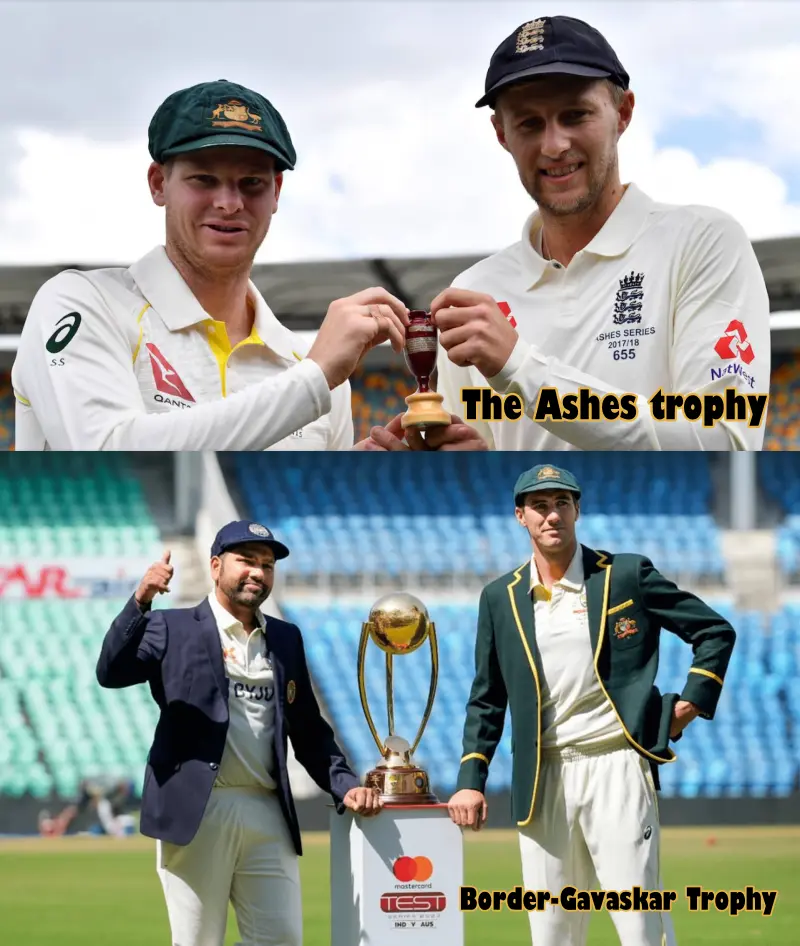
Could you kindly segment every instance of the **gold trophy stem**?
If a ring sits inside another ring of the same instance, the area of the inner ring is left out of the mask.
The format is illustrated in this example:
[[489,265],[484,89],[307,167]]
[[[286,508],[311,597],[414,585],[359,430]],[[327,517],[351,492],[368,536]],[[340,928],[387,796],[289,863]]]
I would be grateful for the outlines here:
[[385,747],[378,735],[369,707],[366,694],[365,671],[365,658],[366,650],[369,639],[369,634],[368,623],[362,624],[362,632],[359,645],[358,658],[358,680],[359,692],[362,708],[364,713],[371,733],[381,755],[383,756],[385,752]]
[[387,651],[386,656],[386,678],[387,700],[387,711],[389,731],[389,736],[395,736],[394,723],[393,686],[393,655]]
[[435,630],[435,626],[432,621],[430,625],[429,637],[431,652],[431,680],[428,699],[419,730],[411,748],[410,754],[414,753],[420,741],[428,722],[432,709],[438,681],[438,645]]

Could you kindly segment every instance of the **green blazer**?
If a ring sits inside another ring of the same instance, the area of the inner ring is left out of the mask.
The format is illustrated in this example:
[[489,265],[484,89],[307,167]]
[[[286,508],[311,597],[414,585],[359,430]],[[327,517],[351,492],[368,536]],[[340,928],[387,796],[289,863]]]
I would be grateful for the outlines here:
[[[650,763],[657,778],[657,766],[677,759],[668,742],[674,704],[681,698],[697,705],[703,718],[713,719],[735,640],[734,628],[692,593],[685,592],[659,573],[647,557],[627,553],[613,555],[582,546],[588,614],[595,669],[601,685],[614,707],[630,745]],[[540,667],[530,589],[530,561],[484,587],[480,600],[475,655],[475,676],[467,705],[463,750],[457,787],[484,791],[492,758],[502,734],[507,706],[511,715],[512,787],[512,814],[519,826],[529,825],[534,816],[541,757],[541,712]],[[659,640],[661,628],[676,634],[693,647],[693,661],[682,693],[661,694],[654,684],[658,666]]]

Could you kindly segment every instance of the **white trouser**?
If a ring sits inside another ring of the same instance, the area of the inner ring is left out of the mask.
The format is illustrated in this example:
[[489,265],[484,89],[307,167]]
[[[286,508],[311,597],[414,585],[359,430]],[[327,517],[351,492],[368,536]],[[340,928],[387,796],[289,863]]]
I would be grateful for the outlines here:
[[[524,888],[546,891],[556,896],[565,885],[584,890],[624,891],[637,886],[647,890],[660,890],[660,833],[657,798],[648,763],[627,745],[616,750],[593,753],[579,750],[543,751],[533,822],[519,831]],[[546,910],[529,912],[533,946],[585,946],[590,912],[566,912],[560,907],[547,906]],[[669,913],[609,911],[622,946],[674,946],[675,940]]]
[[196,835],[188,845],[180,846],[167,842],[157,842],[157,869],[164,890],[173,943],[182,946],[224,946],[229,901],[233,904],[243,946],[302,946],[302,916],[298,859],[276,795],[258,788],[214,788]]

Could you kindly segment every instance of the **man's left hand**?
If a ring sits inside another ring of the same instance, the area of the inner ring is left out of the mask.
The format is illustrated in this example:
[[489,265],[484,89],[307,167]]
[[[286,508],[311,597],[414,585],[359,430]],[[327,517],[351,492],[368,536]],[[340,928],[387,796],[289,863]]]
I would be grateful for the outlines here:
[[492,296],[463,289],[448,288],[438,295],[430,305],[434,324],[439,328],[439,342],[447,353],[449,360],[458,366],[474,366],[487,379],[498,374],[506,364],[519,338]]
[[365,817],[373,816],[379,814],[383,806],[377,789],[361,786],[351,788],[343,798],[343,802],[346,807]]
[[670,738],[674,738],[682,732],[690,722],[694,720],[700,713],[699,707],[688,701],[678,700],[674,708],[672,720],[670,728]]

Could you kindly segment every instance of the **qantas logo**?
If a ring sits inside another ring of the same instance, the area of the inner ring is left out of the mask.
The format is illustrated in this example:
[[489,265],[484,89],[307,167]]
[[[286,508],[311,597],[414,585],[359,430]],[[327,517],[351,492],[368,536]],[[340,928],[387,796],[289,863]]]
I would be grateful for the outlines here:
[[740,358],[744,364],[749,365],[754,359],[755,355],[751,344],[748,339],[747,333],[741,321],[737,320],[732,320],[727,327],[726,331],[716,343],[714,349],[719,356],[725,360]]
[[508,303],[504,301],[498,303],[498,307],[504,315],[509,323],[513,328],[516,328],[517,324],[515,319],[511,313],[510,307]]
[[177,397],[194,403],[194,399],[184,384],[177,372],[153,343],[147,343],[146,347],[149,352],[156,387],[161,393],[170,397]]

